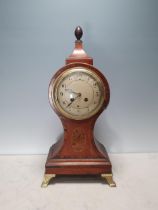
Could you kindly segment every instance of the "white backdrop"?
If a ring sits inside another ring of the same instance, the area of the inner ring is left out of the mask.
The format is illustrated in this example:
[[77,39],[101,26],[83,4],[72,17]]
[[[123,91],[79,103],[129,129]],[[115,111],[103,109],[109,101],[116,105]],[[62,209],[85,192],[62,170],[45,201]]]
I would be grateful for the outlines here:
[[62,127],[60,121],[56,115],[51,109],[48,100],[47,91],[49,82],[52,76],[58,69],[64,65],[64,60],[72,51],[75,39],[73,33],[76,26],[81,25],[84,31],[83,39],[86,52],[94,58],[94,65],[101,70],[106,76],[110,84],[111,90],[111,100],[107,109],[97,121],[95,129],[95,135],[107,148],[109,152],[158,152],[158,23],[158,1],[154,0],[82,0],[78,1],[72,0],[67,1],[61,0],[26,0],[2,0],[0,3],[0,154],[43,154],[47,153],[49,148],[62,132]]

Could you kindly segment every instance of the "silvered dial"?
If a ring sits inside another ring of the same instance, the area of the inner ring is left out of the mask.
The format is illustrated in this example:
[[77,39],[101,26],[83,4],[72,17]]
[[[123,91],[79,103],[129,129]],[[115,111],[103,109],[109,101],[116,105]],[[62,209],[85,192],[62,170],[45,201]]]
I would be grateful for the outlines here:
[[60,76],[55,79],[55,81],[51,81],[49,88],[49,99],[52,106],[53,106],[60,112],[65,116],[72,119],[80,120],[88,118],[92,116],[97,113],[100,109],[104,101],[104,95],[105,95],[104,91],[104,86],[100,78],[97,74],[93,72],[88,69],[81,67],[74,67],[76,68],[69,69],[63,72]]

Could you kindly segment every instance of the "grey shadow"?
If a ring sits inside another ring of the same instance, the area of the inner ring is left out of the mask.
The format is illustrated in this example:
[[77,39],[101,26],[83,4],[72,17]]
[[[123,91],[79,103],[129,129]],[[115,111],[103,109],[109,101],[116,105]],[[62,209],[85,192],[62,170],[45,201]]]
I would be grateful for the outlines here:
[[64,184],[74,183],[72,184],[79,184],[83,183],[90,184],[96,183],[101,184],[107,184],[105,180],[98,175],[57,175],[54,179],[50,180],[50,181],[49,185],[61,184],[65,183]]

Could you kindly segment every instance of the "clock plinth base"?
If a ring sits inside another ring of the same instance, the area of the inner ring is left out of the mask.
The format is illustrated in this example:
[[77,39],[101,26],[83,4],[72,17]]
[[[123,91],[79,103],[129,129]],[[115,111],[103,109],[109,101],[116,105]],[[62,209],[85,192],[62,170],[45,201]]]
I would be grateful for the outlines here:
[[110,187],[115,187],[116,185],[112,177],[112,166],[107,153],[104,146],[96,140],[97,145],[96,147],[100,154],[102,154],[101,156],[95,157],[97,156],[91,157],[87,157],[83,158],[77,157],[79,158],[69,157],[63,158],[56,154],[58,149],[56,148],[61,147],[62,143],[61,144],[62,140],[55,144],[51,147],[49,152],[45,167],[45,173],[42,185],[42,187],[47,187],[47,186],[52,178],[53,178],[57,175],[83,175],[84,178],[84,175],[99,175],[106,180]]

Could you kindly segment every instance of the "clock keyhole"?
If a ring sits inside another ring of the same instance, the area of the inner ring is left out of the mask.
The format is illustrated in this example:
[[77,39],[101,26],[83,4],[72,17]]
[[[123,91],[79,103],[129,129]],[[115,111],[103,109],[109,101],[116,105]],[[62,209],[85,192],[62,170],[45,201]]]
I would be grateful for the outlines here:
[[87,102],[88,100],[88,98],[84,98],[84,101]]

